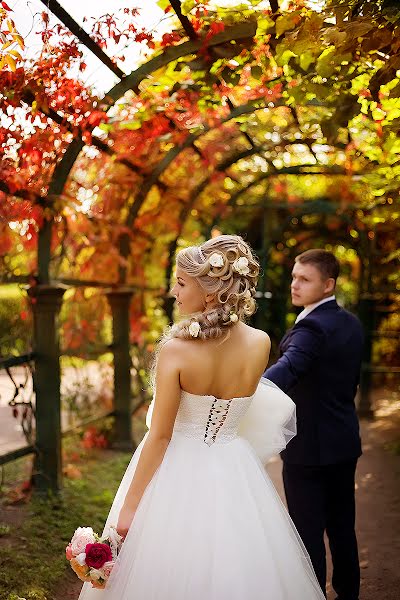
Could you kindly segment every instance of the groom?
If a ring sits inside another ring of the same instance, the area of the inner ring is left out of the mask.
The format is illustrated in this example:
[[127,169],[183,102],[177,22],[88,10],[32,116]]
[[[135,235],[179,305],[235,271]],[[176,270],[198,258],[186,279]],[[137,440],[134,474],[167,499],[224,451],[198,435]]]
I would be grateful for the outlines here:
[[311,249],[297,256],[292,273],[291,293],[293,305],[305,308],[297,317],[294,327],[287,332],[281,342],[279,360],[265,371],[264,376],[272,381],[290,396],[296,404],[298,433],[282,454],[284,487],[290,514],[309,554],[322,589],[325,594],[326,578],[326,562],[324,531],[328,537],[333,566],[332,585],[337,595],[336,600],[358,600],[360,579],[357,543],[355,532],[355,473],[357,460],[361,453],[359,427],[354,402],[360,371],[363,338],[361,325],[356,317],[339,306],[334,295],[336,280],[339,274],[339,264],[333,253],[320,249]]

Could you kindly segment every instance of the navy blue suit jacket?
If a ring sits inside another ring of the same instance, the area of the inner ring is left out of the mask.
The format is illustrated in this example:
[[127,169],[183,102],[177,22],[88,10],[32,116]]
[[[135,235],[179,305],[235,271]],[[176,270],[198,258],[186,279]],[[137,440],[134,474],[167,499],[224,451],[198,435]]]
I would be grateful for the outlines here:
[[280,455],[286,463],[309,465],[322,465],[333,464],[359,457],[361,453],[361,445],[358,420],[354,402],[361,366],[363,334],[361,325],[357,317],[340,307],[334,299],[317,307],[287,332],[280,344],[280,359],[265,371],[264,376],[272,381],[288,394],[296,404],[297,420],[297,434]]

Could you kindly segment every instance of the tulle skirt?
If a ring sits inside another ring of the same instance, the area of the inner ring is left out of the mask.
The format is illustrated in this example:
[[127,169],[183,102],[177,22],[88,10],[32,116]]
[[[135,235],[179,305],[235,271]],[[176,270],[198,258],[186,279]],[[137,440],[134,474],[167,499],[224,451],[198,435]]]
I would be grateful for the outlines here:
[[[89,582],[84,584],[78,600],[324,600],[305,548],[288,514],[252,446],[240,436],[227,443],[216,443],[209,447],[200,440],[187,437],[180,433],[174,433],[163,460],[145,492],[105,590],[94,590]],[[144,440],[136,451],[128,467],[112,506],[106,525],[116,525],[119,512],[136,467]]]

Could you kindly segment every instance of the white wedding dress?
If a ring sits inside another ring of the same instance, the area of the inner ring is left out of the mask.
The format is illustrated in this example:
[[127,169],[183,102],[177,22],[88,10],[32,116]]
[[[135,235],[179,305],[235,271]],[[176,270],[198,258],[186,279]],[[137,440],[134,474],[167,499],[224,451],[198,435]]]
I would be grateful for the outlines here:
[[[183,391],[171,441],[161,464],[144,493],[110,578],[104,590],[93,589],[90,583],[84,584],[78,600],[324,600],[305,548],[263,465],[268,458],[282,449],[295,433],[295,412],[293,402],[270,381],[263,379],[253,396],[221,400],[209,395],[196,395]],[[119,512],[133,476],[142,447],[143,441],[134,453],[115,498],[106,525],[116,525]]]

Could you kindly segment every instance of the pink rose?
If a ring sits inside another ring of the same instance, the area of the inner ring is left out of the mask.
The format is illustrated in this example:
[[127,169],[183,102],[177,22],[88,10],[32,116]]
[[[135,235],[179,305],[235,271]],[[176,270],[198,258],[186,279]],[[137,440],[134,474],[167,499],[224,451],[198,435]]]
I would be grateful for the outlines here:
[[70,544],[72,552],[74,557],[84,552],[87,544],[93,543],[95,542],[95,538],[93,530],[91,527],[79,527],[75,532]]
[[71,546],[71,542],[66,548],[65,553],[66,551],[66,558],[69,562],[73,557],[73,554]]
[[110,548],[107,544],[101,543],[90,543],[86,545],[85,553],[86,551],[86,564],[90,567],[92,567],[96,569],[100,569],[107,562],[112,560],[112,554]]
[[110,576],[110,575],[115,563],[114,561],[108,561],[102,566],[101,570],[103,574],[103,577],[106,581]]

